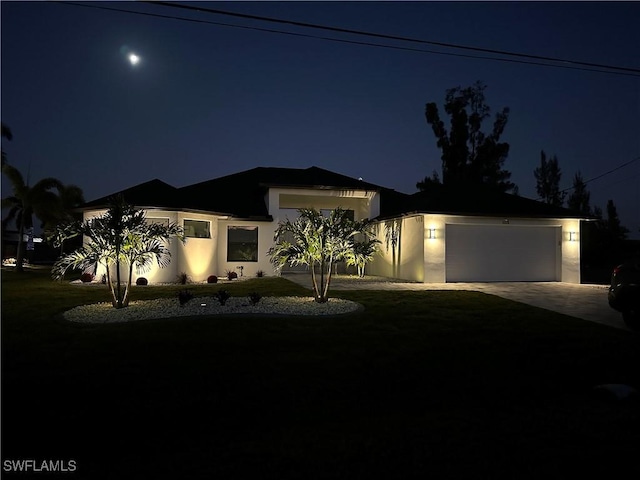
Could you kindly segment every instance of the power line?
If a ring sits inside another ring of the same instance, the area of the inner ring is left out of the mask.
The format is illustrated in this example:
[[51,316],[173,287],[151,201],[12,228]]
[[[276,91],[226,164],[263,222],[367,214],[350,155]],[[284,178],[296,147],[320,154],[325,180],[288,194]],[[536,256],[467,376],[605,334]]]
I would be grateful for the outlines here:
[[319,29],[328,31],[395,40],[432,45],[443,47],[460,49],[525,58],[571,64],[576,65],[637,73],[640,73],[640,69],[601,64],[564,59],[499,50],[440,42],[376,33],[308,23],[240,13],[174,3],[170,2],[154,1],[143,1],[141,2],[169,7],[236,17],[297,26],[308,28]]
[[71,2],[58,1],[60,2],[54,2],[60,4],[118,12],[167,19],[235,28],[280,34],[357,45],[430,54],[448,56],[522,64],[593,72],[637,77],[640,76],[640,70],[638,70],[638,74],[565,65],[560,65],[529,61],[476,55],[428,50],[410,47],[406,47],[343,39],[271,29],[242,25],[231,24],[219,22],[146,12],[102,6],[94,4],[82,4]]
[[[623,168],[635,162],[640,160],[640,156],[639,156],[623,164],[618,166],[613,169],[583,182],[584,185],[586,185],[591,182],[592,182]],[[572,186],[564,189],[560,191],[560,193],[575,189],[576,188]]]

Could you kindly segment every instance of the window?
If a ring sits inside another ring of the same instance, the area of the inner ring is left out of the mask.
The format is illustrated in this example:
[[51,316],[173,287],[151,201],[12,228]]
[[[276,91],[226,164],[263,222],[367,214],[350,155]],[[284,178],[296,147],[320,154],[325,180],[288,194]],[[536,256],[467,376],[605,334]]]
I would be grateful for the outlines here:
[[251,227],[229,226],[228,232],[227,261],[258,262],[258,227]]
[[208,221],[188,220],[184,220],[184,231],[185,237],[198,238],[211,238],[210,231],[210,222]]

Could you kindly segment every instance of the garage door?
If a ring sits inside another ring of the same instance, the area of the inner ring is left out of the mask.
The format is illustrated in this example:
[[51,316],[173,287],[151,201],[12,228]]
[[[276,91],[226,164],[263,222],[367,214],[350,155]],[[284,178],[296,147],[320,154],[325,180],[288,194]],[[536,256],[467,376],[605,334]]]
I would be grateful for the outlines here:
[[451,224],[446,226],[446,253],[446,281],[451,282],[496,281],[557,281],[557,264],[560,260],[560,227],[542,226],[484,225],[459,225]]

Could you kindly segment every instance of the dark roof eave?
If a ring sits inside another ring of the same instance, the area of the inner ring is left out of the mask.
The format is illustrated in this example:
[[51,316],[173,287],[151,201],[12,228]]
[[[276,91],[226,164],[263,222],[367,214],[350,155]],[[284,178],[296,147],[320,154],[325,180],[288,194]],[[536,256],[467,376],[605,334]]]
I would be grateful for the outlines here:
[[377,217],[373,220],[382,221],[400,217],[406,217],[425,214],[460,216],[485,217],[502,218],[519,218],[523,219],[527,218],[546,219],[577,219],[585,221],[597,221],[598,219],[594,217],[588,217],[577,215],[540,214],[508,213],[467,212],[451,211],[439,211],[417,210],[395,213]]
[[352,190],[373,191],[377,192],[381,191],[384,187],[377,187],[373,185],[366,186],[341,186],[319,185],[284,184],[276,183],[259,183],[259,186],[267,188],[278,188],[301,189],[328,190]]
[[[221,216],[230,217],[234,217],[235,215],[231,213],[206,210],[183,207],[171,207],[155,205],[134,205],[135,209],[150,210],[163,210],[173,212],[178,212],[203,214]],[[80,207],[73,210],[79,212],[108,209],[110,205],[108,204],[103,204],[99,205],[94,205],[87,207]]]
[[273,222],[273,216],[271,215],[248,216],[242,216],[230,215],[230,219],[234,220],[243,221]]

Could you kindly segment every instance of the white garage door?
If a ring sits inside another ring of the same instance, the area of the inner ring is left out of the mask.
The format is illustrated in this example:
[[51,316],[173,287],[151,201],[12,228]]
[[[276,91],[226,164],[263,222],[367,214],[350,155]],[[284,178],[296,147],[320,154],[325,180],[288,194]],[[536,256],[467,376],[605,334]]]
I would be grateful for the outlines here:
[[451,224],[446,226],[446,282],[499,281],[553,281],[558,280],[556,265],[560,260],[560,227],[544,226],[486,225],[459,225]]

